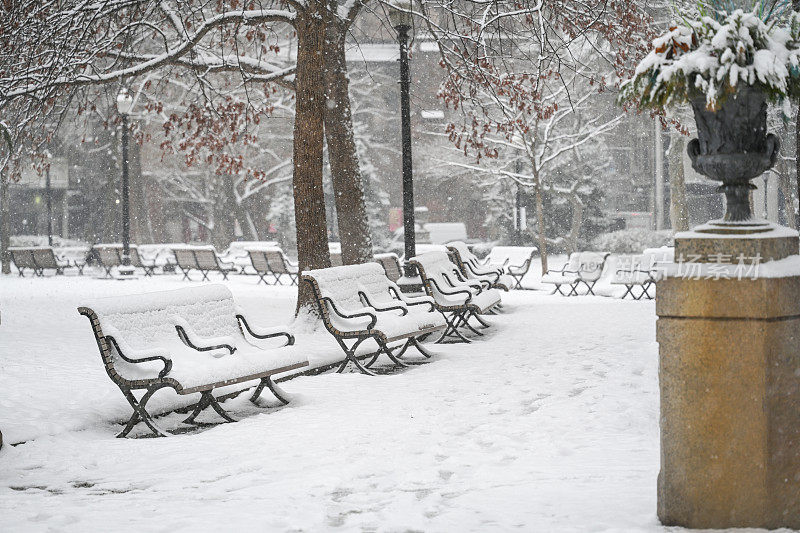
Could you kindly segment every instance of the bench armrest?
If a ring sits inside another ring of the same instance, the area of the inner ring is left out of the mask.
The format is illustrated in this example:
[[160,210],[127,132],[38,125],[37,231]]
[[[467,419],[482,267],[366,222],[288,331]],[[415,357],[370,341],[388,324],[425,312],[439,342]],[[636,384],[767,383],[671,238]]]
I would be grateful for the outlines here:
[[344,313],[338,309],[333,301],[330,297],[322,297],[321,300],[328,303],[336,314],[342,318],[349,319],[360,317],[367,317],[371,318],[371,321],[367,328],[372,330],[377,322],[377,315],[372,310],[372,308],[364,308],[361,310],[353,313],[349,315]]
[[402,301],[406,306],[429,305],[431,311],[435,311],[435,303],[433,299],[428,296],[410,297],[403,294],[397,286],[390,286],[390,289],[398,300]]
[[161,360],[164,364],[164,368],[158,373],[158,378],[164,378],[169,373],[172,368],[172,361],[164,356],[156,355],[139,357],[135,358],[126,356],[116,339],[112,336],[106,334],[105,338],[111,343],[118,354],[124,361],[134,364],[137,363],[147,362]]
[[226,343],[222,343],[210,346],[199,346],[195,343],[201,340],[195,335],[191,335],[195,337],[195,342],[191,339],[187,330],[182,324],[176,324],[175,328],[181,341],[189,347],[195,350],[203,352],[221,349],[227,349],[231,355],[236,351],[235,347]]
[[358,291],[358,294],[367,305],[368,306],[373,308],[378,311],[390,311],[397,310],[402,311],[402,316],[408,315],[408,310],[406,306],[401,302],[396,305],[392,305],[381,307],[370,301],[366,293],[362,291]]
[[283,346],[289,346],[294,344],[295,340],[294,336],[285,331],[282,331],[277,328],[273,328],[273,331],[266,332],[268,331],[261,329],[258,332],[254,331],[245,318],[242,313],[237,313],[236,317],[239,322],[244,325],[244,327],[250,335],[257,339],[262,339],[273,338],[279,336],[286,336],[288,342]]
[[443,289],[435,279],[430,278],[431,283],[435,286],[437,290],[443,294],[448,295],[454,295],[463,294],[467,296],[467,297],[464,303],[469,303],[473,297],[473,293],[467,290],[463,289],[457,289],[448,291]]

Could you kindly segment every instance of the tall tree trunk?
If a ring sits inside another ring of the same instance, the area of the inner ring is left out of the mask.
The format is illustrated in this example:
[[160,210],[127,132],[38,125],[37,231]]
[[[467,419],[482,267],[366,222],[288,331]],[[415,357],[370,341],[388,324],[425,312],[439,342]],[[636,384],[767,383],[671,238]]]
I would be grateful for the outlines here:
[[0,258],[2,266],[2,274],[11,274],[10,260],[11,260],[8,250],[10,243],[10,202],[9,198],[10,190],[8,180],[4,177],[2,172],[0,172]]
[[212,242],[218,251],[226,249],[235,237],[235,200],[232,189],[231,181],[231,177],[226,175],[215,175],[212,179],[214,193],[213,198],[215,199],[212,209],[214,223],[211,238]]
[[547,245],[543,202],[542,185],[538,171],[534,161],[533,168],[533,173],[535,189],[535,198],[536,208],[539,250],[541,259],[541,268],[543,276],[548,270],[548,264]]
[[[322,174],[323,167],[324,117],[325,112],[324,67],[323,49],[325,40],[324,6],[320,0],[311,0],[298,16],[295,24],[298,42],[296,80],[296,108],[293,144],[293,186],[299,267],[301,271],[330,267]],[[302,311],[317,313],[311,288],[301,281],[298,288],[297,315]]]
[[675,132],[672,136],[669,151],[669,170],[670,192],[670,220],[673,231],[689,231],[689,221],[687,201],[686,197],[685,174],[683,156],[686,144],[683,135]]
[[572,193],[569,199],[572,209],[572,221],[570,233],[568,239],[571,254],[578,251],[578,241],[583,220],[583,203],[577,193]]
[[354,264],[372,261],[373,257],[372,242],[368,220],[363,179],[361,175],[354,136],[345,53],[346,26],[335,15],[326,23],[326,41],[324,49],[326,101],[325,112],[325,137],[327,144],[336,207],[338,228],[342,247],[342,260],[344,264]]

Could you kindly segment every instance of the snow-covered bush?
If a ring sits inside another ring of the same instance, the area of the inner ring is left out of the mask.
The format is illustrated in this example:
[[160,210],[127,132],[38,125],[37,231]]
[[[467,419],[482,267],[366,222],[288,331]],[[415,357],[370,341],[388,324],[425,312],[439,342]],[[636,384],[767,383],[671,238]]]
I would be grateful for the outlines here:
[[672,245],[672,235],[671,231],[654,231],[646,229],[636,228],[638,229],[627,229],[603,234],[599,236],[592,241],[592,249],[602,251],[620,254],[638,254],[648,248],[654,248],[664,246]]
[[716,17],[697,13],[697,18],[687,17],[671,26],[667,32],[653,41],[653,49],[637,66],[634,76],[623,85],[620,95],[621,102],[637,102],[640,107],[657,109],[681,104],[704,95],[709,109],[717,109],[728,95],[735,93],[740,84],[756,87],[764,92],[772,102],[800,94],[800,14],[793,12],[780,23],[772,11],[765,13],[760,1],[755,8],[751,13],[738,9],[728,12],[718,12]]

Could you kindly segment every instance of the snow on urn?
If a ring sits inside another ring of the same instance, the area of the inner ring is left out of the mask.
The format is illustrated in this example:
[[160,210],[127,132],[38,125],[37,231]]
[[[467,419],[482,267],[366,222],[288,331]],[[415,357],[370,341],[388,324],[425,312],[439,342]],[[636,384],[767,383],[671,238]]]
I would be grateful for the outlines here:
[[777,102],[800,95],[800,15],[793,12],[783,20],[776,20],[774,11],[757,8],[751,13],[740,9],[697,18],[686,17],[653,42],[653,49],[637,67],[634,76],[621,88],[620,101],[662,113],[663,109],[689,103],[693,109],[699,137],[690,142],[687,149],[695,170],[711,179],[722,182],[720,189],[727,197],[726,222],[750,220],[749,191],[755,188],[749,181],[775,165],[779,147],[777,136],[767,133],[767,102]]

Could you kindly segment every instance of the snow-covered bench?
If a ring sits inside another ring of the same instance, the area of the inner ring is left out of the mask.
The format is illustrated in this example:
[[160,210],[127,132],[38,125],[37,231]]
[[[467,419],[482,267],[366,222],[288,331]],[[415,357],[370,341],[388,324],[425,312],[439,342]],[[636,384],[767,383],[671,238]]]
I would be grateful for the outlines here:
[[33,270],[35,276],[41,277],[44,276],[44,271],[50,269],[55,270],[56,275],[60,275],[64,274],[65,269],[75,267],[78,271],[79,275],[82,275],[85,264],[76,260],[72,261],[57,257],[54,251],[51,247],[9,247],[8,250],[15,265],[17,267],[19,276],[24,278],[24,270],[29,269]]
[[[124,437],[140,422],[144,422],[156,436],[165,436],[146,409],[147,401],[160,389],[171,388],[181,395],[202,393],[194,410],[185,422],[191,424],[202,410],[210,406],[227,421],[234,421],[221,407],[211,392],[217,388],[249,381],[261,380],[250,398],[254,403],[266,386],[284,403],[289,402],[270,376],[309,365],[304,355],[295,347],[265,347],[261,345],[263,339],[286,337],[286,346],[294,344],[293,336],[280,328],[259,330],[250,325],[235,304],[231,292],[224,285],[211,285],[137,295],[98,299],[77,310],[89,319],[107,374],[122,391],[134,412],[124,429],[116,436]],[[133,390],[145,390],[139,400],[133,395]]]
[[232,241],[227,248],[219,254],[219,258],[223,261],[233,264],[240,268],[242,274],[247,273],[245,269],[251,265],[248,251],[252,248],[274,247],[278,246],[278,241]]
[[482,320],[479,315],[493,311],[501,305],[500,293],[497,289],[487,288],[485,283],[474,280],[466,280],[461,274],[456,265],[451,262],[447,252],[429,252],[413,258],[410,262],[418,271],[426,292],[438,310],[446,317],[447,327],[437,342],[441,342],[450,336],[464,342],[471,342],[459,332],[458,328],[465,327],[477,335],[483,335],[469,324],[469,319],[474,318],[484,327],[489,327],[489,324]]
[[[426,357],[430,358],[431,354],[420,345],[419,338],[447,328],[444,317],[436,311],[433,301],[426,297],[413,298],[402,294],[398,286],[387,278],[382,267],[377,262],[305,271],[302,275],[303,282],[309,283],[314,293],[322,320],[327,330],[333,335],[345,354],[345,358],[337,371],[341,373],[350,362],[362,372],[371,375],[375,373],[370,368],[382,353],[387,355],[395,364],[402,367],[421,362],[399,359],[412,345]],[[362,363],[356,355],[357,348],[364,342],[371,339],[378,344],[378,350],[371,355],[366,363]]]
[[469,280],[486,281],[491,288],[501,289],[507,291],[515,286],[515,280],[510,275],[504,274],[503,268],[490,265],[484,265],[480,261],[469,249],[467,245],[462,241],[454,241],[447,245],[453,257],[463,276]]
[[[556,285],[553,294],[557,292],[565,296],[578,295],[578,288],[582,285],[586,286],[588,294],[594,295],[593,288],[602,275],[606,261],[611,253],[605,252],[575,252],[570,255],[569,261],[559,270],[549,270],[542,278],[542,283]],[[569,292],[565,293],[561,290],[563,285],[569,287]]]
[[403,273],[398,256],[394,253],[385,253],[381,254],[374,254],[374,260],[382,266],[386,275],[391,281],[396,283],[403,275]]
[[[632,256],[619,259],[618,266],[612,276],[611,284],[626,286],[626,291],[622,296],[622,300],[630,294],[633,299],[639,300],[643,298],[652,299],[653,297],[649,289],[655,285],[659,271],[666,264],[674,261],[674,248],[664,247],[647,249],[640,255]],[[636,287],[641,288],[638,297],[633,293]]]
[[251,264],[260,278],[258,284],[262,281],[268,285],[265,276],[272,275],[276,284],[282,285],[281,278],[282,275],[288,275],[290,281],[290,285],[297,285],[298,265],[287,258],[280,247],[272,246],[266,246],[264,247],[252,247],[248,249]]
[[202,275],[202,280],[209,280],[208,274],[213,271],[221,273],[224,280],[227,280],[228,274],[237,271],[236,265],[222,261],[218,256],[214,247],[210,246],[196,246],[176,247],[172,250],[175,256],[178,266],[183,272],[183,279],[191,279],[188,274],[192,270],[198,270]]
[[513,288],[518,289],[523,289],[522,284],[522,280],[528,272],[535,256],[538,251],[537,247],[511,246],[494,246],[482,264],[489,266],[502,267],[508,275],[514,279],[515,284]]
[[[100,265],[105,271],[107,276],[111,278],[111,270],[122,265],[122,260],[123,248],[122,244],[95,244],[93,248]],[[152,276],[156,267],[155,261],[148,263],[142,260],[136,245],[130,245],[129,248],[131,266],[143,269],[146,277]]]

